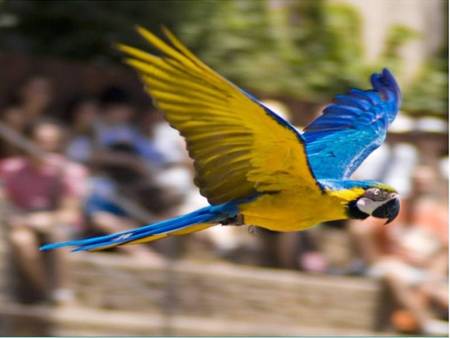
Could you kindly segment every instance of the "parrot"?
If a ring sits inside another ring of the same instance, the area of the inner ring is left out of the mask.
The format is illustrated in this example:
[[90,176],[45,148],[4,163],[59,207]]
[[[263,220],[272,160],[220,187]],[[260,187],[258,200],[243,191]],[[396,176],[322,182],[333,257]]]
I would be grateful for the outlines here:
[[165,119],[185,138],[188,152],[193,161],[195,172],[194,182],[209,205],[181,216],[112,234],[43,245],[41,251],[71,246],[72,251],[96,251],[122,245],[145,243],[171,236],[184,235],[218,225],[246,225],[278,232],[293,232],[305,230],[323,222],[350,219],[364,220],[370,216],[387,220],[386,224],[394,220],[400,211],[399,193],[391,186],[374,180],[353,180],[351,175],[369,155],[384,142],[389,125],[394,121],[402,100],[399,86],[389,69],[370,75],[371,89],[350,89],[345,94],[339,95],[321,111],[320,115],[301,131],[295,127],[254,96],[224,78],[194,55],[171,31],[163,27],[163,39],[142,27],[137,27],[138,32],[158,53],[149,53],[127,45],[119,44],[118,48],[126,57],[125,62],[137,71],[156,108],[163,112]]

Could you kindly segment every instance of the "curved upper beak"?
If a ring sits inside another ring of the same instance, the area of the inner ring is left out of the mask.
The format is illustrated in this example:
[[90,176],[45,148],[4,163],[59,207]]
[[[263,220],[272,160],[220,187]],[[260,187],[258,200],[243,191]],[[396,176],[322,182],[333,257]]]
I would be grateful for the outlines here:
[[385,224],[389,224],[391,222],[398,216],[400,209],[400,200],[398,196],[396,196],[390,200],[373,211],[372,216],[379,218],[383,218],[387,220]]

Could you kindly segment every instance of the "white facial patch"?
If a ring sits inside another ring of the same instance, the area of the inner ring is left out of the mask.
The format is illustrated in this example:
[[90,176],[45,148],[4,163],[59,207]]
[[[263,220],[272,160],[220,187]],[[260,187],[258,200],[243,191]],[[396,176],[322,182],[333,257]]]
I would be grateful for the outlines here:
[[382,205],[386,203],[391,200],[378,201],[374,201],[368,198],[364,197],[363,197],[358,200],[356,204],[359,210],[369,215],[372,215],[372,212]]

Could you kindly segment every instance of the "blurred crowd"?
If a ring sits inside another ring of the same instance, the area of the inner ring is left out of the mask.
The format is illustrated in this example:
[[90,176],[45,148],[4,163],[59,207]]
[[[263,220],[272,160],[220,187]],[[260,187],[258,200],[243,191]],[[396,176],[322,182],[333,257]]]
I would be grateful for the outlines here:
[[[161,113],[149,107],[137,107],[124,87],[110,86],[93,96],[81,94],[71,98],[61,107],[55,106],[54,83],[46,75],[29,76],[18,88],[13,88],[12,95],[1,109],[0,142],[0,200],[8,212],[2,216],[2,230],[7,241],[12,264],[16,300],[23,302],[53,302],[57,304],[69,304],[76,301],[66,270],[71,268],[66,263],[68,253],[65,249],[42,254],[38,247],[44,243],[117,232],[197,209],[207,203],[193,184],[194,171],[183,140],[164,120]],[[300,270],[308,273],[367,276],[381,279],[391,294],[392,309],[389,321],[395,329],[404,332],[445,333],[448,310],[448,198],[438,187],[449,183],[446,171],[421,162],[418,150],[411,143],[385,145],[358,170],[357,176],[382,180],[398,187],[403,198],[401,215],[388,227],[375,218],[362,222],[333,222],[302,233],[284,234],[244,227],[219,226],[189,236],[161,241],[154,244],[118,247],[111,253],[128,255],[145,260],[165,260],[174,246],[166,244],[175,240],[177,255],[197,259],[221,259],[239,263]]]

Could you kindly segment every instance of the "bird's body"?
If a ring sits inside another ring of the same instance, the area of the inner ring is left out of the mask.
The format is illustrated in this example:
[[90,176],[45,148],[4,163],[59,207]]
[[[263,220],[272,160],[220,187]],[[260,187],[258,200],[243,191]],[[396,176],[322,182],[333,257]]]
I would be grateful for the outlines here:
[[259,226],[270,230],[283,232],[298,231],[304,230],[322,222],[345,219],[348,218],[346,207],[347,203],[361,194],[362,189],[348,190],[326,190],[323,192],[311,189],[297,188],[293,187],[293,189],[288,191],[284,191],[277,194],[267,194],[263,195],[251,202],[240,205],[240,210],[245,223]]
[[193,158],[196,172],[195,183],[211,205],[177,218],[110,235],[46,245],[43,250],[75,245],[75,251],[88,250],[99,250],[117,245],[143,243],[173,235],[180,235],[201,230],[214,225],[235,223],[257,226],[275,231],[301,231],[323,222],[350,218],[363,219],[370,215],[391,220],[397,215],[399,206],[397,194],[393,188],[379,182],[351,180],[350,176],[365,158],[384,141],[387,129],[396,116],[402,98],[394,77],[387,70],[371,76],[372,90],[351,89],[347,94],[337,96],[334,103],[326,107],[322,114],[301,132],[254,97],[235,86],[200,61],[169,32],[165,30],[169,45],[141,27],[140,34],[163,54],[156,56],[127,46],[119,46],[130,58],[126,61],[139,72],[156,106],[165,113],[166,120],[186,138],[189,154]]

